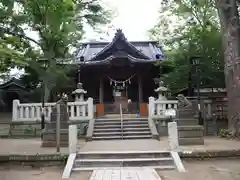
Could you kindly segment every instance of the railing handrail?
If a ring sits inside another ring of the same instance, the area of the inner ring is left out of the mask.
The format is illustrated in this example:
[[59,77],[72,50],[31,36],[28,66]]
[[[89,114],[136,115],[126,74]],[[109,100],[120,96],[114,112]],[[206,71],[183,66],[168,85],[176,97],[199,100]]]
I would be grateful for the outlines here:
[[120,102],[120,114],[121,126],[122,138],[123,140],[123,117],[122,108],[122,104]]

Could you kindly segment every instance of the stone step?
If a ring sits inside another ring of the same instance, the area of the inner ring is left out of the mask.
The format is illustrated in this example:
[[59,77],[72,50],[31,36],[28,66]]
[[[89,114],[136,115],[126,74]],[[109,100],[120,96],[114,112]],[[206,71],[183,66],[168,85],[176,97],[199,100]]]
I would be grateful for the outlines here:
[[101,132],[121,132],[121,130],[122,132],[121,127],[117,128],[109,128],[103,127],[105,128],[96,128],[98,129],[94,128],[94,133]]
[[204,134],[203,131],[182,131],[178,132],[178,137],[181,138],[194,138],[203,137]]
[[147,124],[148,126],[148,121],[123,121],[123,125],[136,124]]
[[142,166],[140,167],[147,166],[154,166],[169,165],[173,165],[173,161],[172,158],[165,157],[163,158],[138,158],[120,159],[79,159],[75,160],[75,167],[131,167]]
[[[103,126],[116,125],[120,125],[121,127],[121,122],[95,122],[95,124],[93,125],[98,126]],[[148,125],[148,122],[144,121],[145,122],[138,121],[140,122],[136,121],[130,121],[132,122],[128,121],[127,122],[123,122],[123,125],[131,125],[135,124],[140,125]]]
[[[122,132],[121,127],[117,128],[96,128],[98,129],[94,128],[94,132],[121,132],[121,130]],[[136,127],[132,128],[127,128],[123,127],[123,131],[125,132],[129,131],[131,132],[135,131],[133,132],[137,131],[140,132],[145,131],[149,131],[150,129],[148,127],[146,128],[147,127],[141,128]]]
[[111,136],[107,135],[109,136],[94,137],[92,137],[92,140],[115,140],[120,139],[118,140],[123,139],[148,139],[152,138],[152,135],[140,135],[134,136],[136,135],[132,136],[122,136],[124,137],[120,136]]
[[150,150],[152,151],[94,151],[78,152],[76,156],[77,159],[127,159],[146,158],[161,158],[165,157],[170,158],[171,156],[170,151],[163,151],[159,150],[155,151]]
[[181,138],[190,138],[191,137],[192,138],[203,137],[204,134],[203,131],[179,131],[178,133],[178,137]]
[[110,129],[121,129],[121,124],[117,125],[119,124],[115,125],[106,125],[108,126],[104,125],[96,125],[95,123],[94,128],[94,130],[102,130],[107,128]]
[[[45,134],[47,133],[43,134],[43,141],[56,141],[56,134]],[[63,141],[68,141],[69,136],[67,135],[69,134],[60,134],[60,140]]]
[[198,119],[190,118],[180,118],[182,119],[176,118],[175,121],[177,122],[178,126],[191,125],[198,125]]
[[[51,122],[53,123],[46,124],[46,127],[49,129],[56,129],[56,123],[55,122]],[[68,123],[60,123],[60,128],[63,129],[68,129],[69,125]]]
[[[94,121],[121,121],[121,120],[120,116],[119,118],[98,118]],[[132,121],[137,120],[148,120],[145,118],[129,118],[123,117],[122,121],[123,119],[123,121],[134,120]]]
[[204,145],[204,138],[203,137],[200,137],[196,138],[179,138],[179,145]]
[[116,125],[121,125],[121,123],[122,122],[118,121],[113,122],[115,121],[105,122],[101,121],[103,122],[94,122],[96,123],[93,125],[98,126],[100,125],[101,126]]
[[[122,132],[94,132],[93,136],[95,137],[110,136],[115,135],[113,136],[117,135],[121,136],[122,134]],[[138,135],[151,135],[151,132],[149,131],[144,131],[138,132],[140,131],[126,131],[128,132],[123,132],[123,135],[126,136],[130,136],[135,135],[133,136]]]
[[204,130],[203,126],[197,125],[193,126],[178,126],[178,134],[179,138],[194,138],[203,137],[204,135]]
[[184,126],[178,126],[178,130],[181,131],[198,131],[196,130],[203,131],[204,129],[204,127],[200,125],[188,125]]
[[134,131],[142,132],[143,131],[150,131],[150,128],[148,127],[139,127],[141,128],[137,127],[129,128],[125,126],[123,126],[123,131],[127,131],[125,132],[129,131],[133,132]]
[[[120,128],[121,130],[121,124],[106,125],[102,124],[100,125],[96,125],[95,123],[94,128],[94,129],[98,129],[101,130],[99,129],[114,128]],[[123,124],[123,128],[149,128],[149,125],[147,124]]]
[[[109,169],[113,169],[113,170],[115,169],[119,170],[119,167],[113,167],[109,166],[111,167],[77,167],[72,169],[72,171],[88,171],[99,170],[104,169],[102,170]],[[170,170],[174,170],[175,168],[175,166],[173,165],[166,166],[166,165],[164,166],[148,166],[148,168],[156,169],[162,171]],[[139,166],[133,166],[130,168],[139,168]]]
[[123,124],[123,128],[149,128],[149,124],[147,123],[145,124]]
[[[56,147],[56,141],[42,141],[42,142],[41,146],[44,147]],[[60,147],[68,147],[68,141],[60,141]]]

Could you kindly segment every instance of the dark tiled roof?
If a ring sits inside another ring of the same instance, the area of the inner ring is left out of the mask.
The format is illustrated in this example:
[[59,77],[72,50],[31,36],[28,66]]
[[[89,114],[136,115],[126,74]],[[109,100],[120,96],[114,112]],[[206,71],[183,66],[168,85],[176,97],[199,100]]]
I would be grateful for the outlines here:
[[[79,61],[80,57],[84,57],[84,61],[91,61],[101,54],[106,50],[110,48],[114,43],[118,43],[118,39],[122,38],[123,41],[127,44],[129,48],[137,53],[143,57],[139,59],[153,60],[151,61],[163,60],[164,56],[161,47],[159,46],[158,45],[157,41],[136,41],[128,42],[125,37],[121,30],[118,30],[112,42],[99,42],[95,41],[95,42],[82,43],[80,44],[81,48],[77,51],[76,57],[78,60],[74,63],[78,63],[77,61]],[[118,36],[123,36],[121,37]],[[103,60],[105,59],[100,59]]]
[[0,84],[0,89],[3,89],[8,87],[12,85],[15,85],[19,87],[24,89],[25,88],[21,81],[22,80],[17,79],[13,77],[14,78],[12,78],[8,81],[2,84]]

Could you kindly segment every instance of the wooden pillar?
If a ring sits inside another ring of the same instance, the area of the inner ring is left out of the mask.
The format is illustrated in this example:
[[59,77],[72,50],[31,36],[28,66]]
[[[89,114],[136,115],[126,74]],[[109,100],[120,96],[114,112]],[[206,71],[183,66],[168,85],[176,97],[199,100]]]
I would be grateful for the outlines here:
[[99,103],[102,104],[103,104],[104,96],[104,86],[103,77],[100,77],[100,82],[99,95]]
[[142,78],[139,74],[138,77],[138,91],[139,99],[139,103],[142,103],[143,99],[142,98]]
[[143,83],[142,78],[139,74],[138,79],[138,87],[139,95],[138,93],[139,97],[139,104],[140,116],[148,116],[148,112],[147,103],[143,103]]

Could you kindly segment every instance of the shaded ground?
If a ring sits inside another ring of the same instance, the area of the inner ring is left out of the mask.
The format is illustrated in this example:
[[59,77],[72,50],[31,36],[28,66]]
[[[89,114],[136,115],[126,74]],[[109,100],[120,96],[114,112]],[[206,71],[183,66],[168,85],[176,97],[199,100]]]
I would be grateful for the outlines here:
[[[158,172],[162,179],[163,180],[222,180],[240,180],[240,160],[234,160],[220,160],[202,161],[184,162],[185,168],[189,171],[185,173],[181,173],[170,171],[164,171]],[[56,180],[60,180],[63,171],[63,167],[50,167],[40,168],[20,167],[0,166],[0,174],[1,180],[40,180],[47,179]],[[70,180],[88,180],[91,175],[91,171],[86,171],[84,172],[74,172],[71,176]]]

